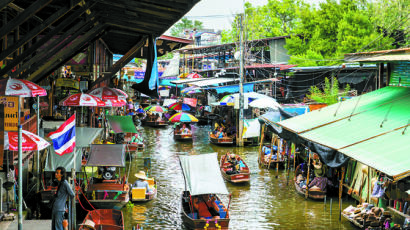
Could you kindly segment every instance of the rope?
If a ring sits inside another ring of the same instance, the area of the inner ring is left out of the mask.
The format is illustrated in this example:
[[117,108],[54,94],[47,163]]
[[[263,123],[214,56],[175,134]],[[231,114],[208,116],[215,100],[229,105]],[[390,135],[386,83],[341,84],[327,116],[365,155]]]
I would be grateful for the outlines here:
[[[93,210],[95,210],[95,206],[94,208],[93,206],[89,201],[83,192],[78,182],[79,190],[85,199],[89,204]],[[77,184],[76,178],[75,180],[74,178],[74,182]],[[78,198],[80,205],[81,203],[81,202]],[[85,209],[84,209],[84,210],[88,211]]]

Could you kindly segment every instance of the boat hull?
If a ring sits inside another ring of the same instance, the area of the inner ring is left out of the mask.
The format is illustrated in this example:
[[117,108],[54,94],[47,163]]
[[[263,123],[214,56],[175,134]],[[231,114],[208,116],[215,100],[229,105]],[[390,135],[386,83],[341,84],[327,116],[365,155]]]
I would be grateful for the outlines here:
[[250,179],[250,171],[246,163],[241,159],[243,163],[246,166],[240,168],[239,173],[235,174],[227,174],[228,169],[223,166],[228,166],[231,164],[230,163],[226,161],[226,155],[223,155],[220,160],[220,168],[223,178],[229,182],[234,183],[249,183]]
[[[91,220],[94,224],[95,222],[95,229],[102,229],[117,230],[121,230],[125,229],[124,226],[124,220],[123,216],[122,211],[118,210],[108,209],[95,209],[97,210],[89,211],[83,222],[83,225],[87,220]],[[86,228],[82,225],[80,225],[79,230],[84,230],[89,228]]]
[[228,137],[218,138],[213,135],[215,134],[209,134],[209,138],[210,142],[211,143],[215,145],[224,146],[231,146],[235,144],[235,140],[232,138]]
[[[308,198],[315,200],[323,200],[326,196],[326,192],[320,191],[311,191],[309,190],[308,194]],[[295,189],[297,193],[303,196],[307,195],[306,194],[306,189],[302,189],[295,181]]]
[[148,121],[142,120],[142,124],[143,126],[147,126],[155,128],[166,128],[168,125],[168,123],[164,122]]
[[175,134],[174,132],[174,139],[175,141],[184,142],[191,142],[193,141],[192,136],[192,134]]

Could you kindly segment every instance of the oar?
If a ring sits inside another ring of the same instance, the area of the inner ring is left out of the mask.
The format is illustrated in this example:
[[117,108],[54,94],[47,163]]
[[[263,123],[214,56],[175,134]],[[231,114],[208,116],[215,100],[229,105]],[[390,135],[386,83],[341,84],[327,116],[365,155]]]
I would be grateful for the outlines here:
[[264,135],[265,123],[264,125],[263,123],[261,136],[259,149],[258,160],[258,164],[261,165],[263,159],[264,153],[262,153],[262,147],[264,139]]
[[290,171],[290,155],[295,154],[294,147],[294,143],[291,143],[291,147],[290,154],[288,152],[287,159],[287,171],[288,169],[287,174],[287,186],[288,184],[289,177]]

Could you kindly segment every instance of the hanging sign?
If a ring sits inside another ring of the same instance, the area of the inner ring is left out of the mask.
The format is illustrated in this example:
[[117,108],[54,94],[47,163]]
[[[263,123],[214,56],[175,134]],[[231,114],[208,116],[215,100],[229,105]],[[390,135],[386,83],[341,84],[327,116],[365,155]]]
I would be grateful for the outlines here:
[[19,107],[19,97],[17,96],[0,96],[0,104],[4,105],[4,113],[1,113],[2,116],[4,116],[4,131],[18,131],[19,117],[18,111]]
[[56,80],[56,86],[59,87],[68,87],[72,88],[79,89],[79,82],[75,80],[67,78],[60,78]]

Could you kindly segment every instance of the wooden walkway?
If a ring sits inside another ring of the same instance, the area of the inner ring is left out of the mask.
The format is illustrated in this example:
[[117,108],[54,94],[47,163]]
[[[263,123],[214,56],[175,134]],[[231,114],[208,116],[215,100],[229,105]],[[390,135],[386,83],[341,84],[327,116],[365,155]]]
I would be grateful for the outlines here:
[[[51,219],[49,220],[23,220],[23,229],[38,230],[50,230],[51,228]],[[17,230],[18,228],[18,220],[17,218],[13,221],[0,221],[0,229],[3,230]]]

